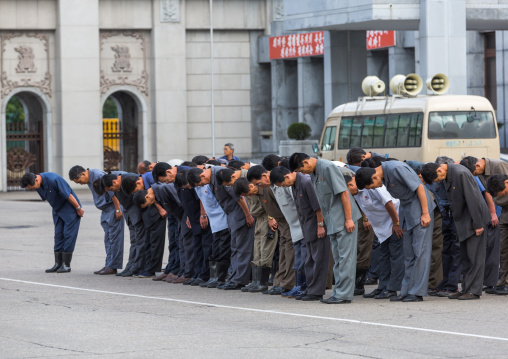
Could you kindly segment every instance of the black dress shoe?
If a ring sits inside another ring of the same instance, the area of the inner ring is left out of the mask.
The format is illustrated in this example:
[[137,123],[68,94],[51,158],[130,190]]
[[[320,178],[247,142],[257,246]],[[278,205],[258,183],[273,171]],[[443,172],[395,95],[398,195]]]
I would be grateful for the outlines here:
[[508,286],[506,285],[502,285],[504,286],[497,287],[497,288],[495,292],[496,295],[508,295]]
[[[321,299],[320,302],[327,304],[347,304],[351,303],[351,300],[340,299],[332,296],[327,299]],[[303,298],[302,299],[303,301]]]
[[262,294],[266,294],[271,295],[276,291],[278,291],[280,295],[281,294],[283,289],[280,287],[275,287],[275,286],[270,289],[262,292]]
[[423,300],[422,296],[412,295],[408,295],[401,301],[404,302],[422,302]]
[[281,287],[276,287],[276,288],[272,293],[271,291],[270,295],[280,295],[284,292],[287,291],[287,290]]
[[387,299],[398,296],[396,291],[392,291],[384,289],[380,294],[379,294],[374,297],[374,299]]
[[381,289],[376,289],[371,292],[367,294],[364,294],[363,297],[366,298],[373,298],[378,295],[382,293],[384,291]]
[[400,295],[398,295],[398,296],[390,298],[390,300],[391,302],[402,301],[406,298],[406,296]]
[[194,281],[195,280],[197,279],[195,278],[190,278],[192,279],[188,279],[188,280],[183,282],[182,284],[185,285],[191,285]]
[[206,283],[206,281],[202,280],[204,279],[198,278],[194,280],[191,284],[191,286],[198,286],[204,283]]
[[223,289],[226,290],[239,290],[244,287],[245,287],[245,285],[232,282],[231,282],[227,285],[225,285]]
[[121,271],[121,276],[124,277],[132,277],[134,273],[131,271],[123,271],[122,273]]
[[483,289],[483,291],[487,294],[496,294],[497,288],[496,286],[485,286]]
[[321,295],[316,295],[308,294],[303,296],[302,296],[300,300],[303,301],[319,301],[323,299],[323,296]]
[[302,300],[303,297],[307,295],[307,293],[305,290],[304,292],[300,294],[295,296],[295,300]]
[[375,278],[371,278],[367,277],[364,284],[367,285],[373,285],[378,284],[378,280]]
[[231,283],[229,282],[224,282],[221,284],[219,284],[215,287],[218,289],[225,289],[223,288]]
[[365,293],[365,289],[363,288],[355,288],[354,290],[354,294],[355,296],[362,295]]

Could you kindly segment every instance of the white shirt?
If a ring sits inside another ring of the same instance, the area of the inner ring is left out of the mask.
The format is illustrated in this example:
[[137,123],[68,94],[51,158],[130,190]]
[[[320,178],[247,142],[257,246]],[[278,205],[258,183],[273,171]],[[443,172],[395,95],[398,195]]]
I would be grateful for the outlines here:
[[390,195],[385,186],[383,185],[382,187],[370,190],[366,189],[359,191],[355,198],[362,211],[367,217],[380,243],[381,243],[392,235],[393,222],[388,212],[385,207],[386,203],[392,201],[398,213],[400,201]]

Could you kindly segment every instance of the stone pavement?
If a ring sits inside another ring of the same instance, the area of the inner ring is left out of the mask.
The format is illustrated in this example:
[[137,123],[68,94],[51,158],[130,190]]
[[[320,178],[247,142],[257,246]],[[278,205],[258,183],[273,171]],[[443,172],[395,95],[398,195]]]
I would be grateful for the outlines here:
[[[104,265],[104,249],[98,211],[93,206],[89,191],[78,191],[85,210],[72,264],[72,274],[45,274],[44,270],[53,264],[53,228],[49,204],[37,200],[37,193],[0,193],[0,358],[142,358],[167,357],[196,358],[321,358],[325,357],[348,358],[444,358],[457,357],[505,358],[508,347],[507,297],[484,295],[480,301],[454,301],[443,298],[427,298],[421,303],[396,303],[358,298],[350,305],[330,306],[315,302],[307,303],[265,295],[230,292],[154,282],[149,279],[124,278],[92,275]],[[124,262],[127,261],[128,241],[126,237]]]

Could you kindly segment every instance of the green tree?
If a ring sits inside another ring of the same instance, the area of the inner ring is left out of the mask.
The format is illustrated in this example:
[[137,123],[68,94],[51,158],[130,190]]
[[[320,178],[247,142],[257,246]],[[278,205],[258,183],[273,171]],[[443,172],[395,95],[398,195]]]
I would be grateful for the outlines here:
[[110,98],[108,98],[105,102],[103,108],[103,118],[118,118],[118,110],[116,105],[114,101]]
[[23,122],[25,121],[25,114],[23,106],[18,98],[14,97],[12,97],[9,101],[6,107],[6,120],[8,123]]

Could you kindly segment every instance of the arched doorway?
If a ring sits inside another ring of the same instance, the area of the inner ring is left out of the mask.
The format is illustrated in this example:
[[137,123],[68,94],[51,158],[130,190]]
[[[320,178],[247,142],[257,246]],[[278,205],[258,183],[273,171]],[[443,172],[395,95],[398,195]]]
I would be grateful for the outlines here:
[[140,118],[140,107],[134,97],[126,91],[116,91],[107,97],[103,105],[103,130],[104,152],[104,168],[106,171],[115,170],[120,170],[137,173],[138,155],[138,130]]
[[4,166],[6,183],[3,187],[8,191],[21,190],[20,181],[22,176],[27,172],[40,173],[46,169],[44,150],[44,127],[46,112],[46,107],[41,98],[29,91],[20,91],[5,100],[2,119],[5,123],[5,162]]

